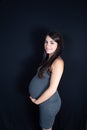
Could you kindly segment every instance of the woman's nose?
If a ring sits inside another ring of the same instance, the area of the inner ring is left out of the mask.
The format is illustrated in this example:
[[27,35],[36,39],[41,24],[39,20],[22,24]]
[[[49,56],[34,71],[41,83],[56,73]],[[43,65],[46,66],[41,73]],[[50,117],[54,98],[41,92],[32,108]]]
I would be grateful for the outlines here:
[[50,46],[49,42],[46,47],[50,47]]

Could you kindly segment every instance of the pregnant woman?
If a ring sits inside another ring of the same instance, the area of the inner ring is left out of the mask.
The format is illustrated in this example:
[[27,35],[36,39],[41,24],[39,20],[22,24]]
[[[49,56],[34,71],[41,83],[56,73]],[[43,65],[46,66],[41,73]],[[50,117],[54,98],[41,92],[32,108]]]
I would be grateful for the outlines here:
[[62,76],[64,69],[64,62],[61,56],[62,52],[63,38],[61,34],[57,32],[51,32],[46,35],[44,45],[44,56],[42,60],[41,65],[38,67],[37,72],[31,81],[29,85],[29,97],[34,104],[39,105],[39,119],[40,125],[42,129],[43,130],[52,130],[52,127],[54,123],[56,115],[59,111],[61,106],[61,99],[59,94],[57,90],[59,85],[60,80]]

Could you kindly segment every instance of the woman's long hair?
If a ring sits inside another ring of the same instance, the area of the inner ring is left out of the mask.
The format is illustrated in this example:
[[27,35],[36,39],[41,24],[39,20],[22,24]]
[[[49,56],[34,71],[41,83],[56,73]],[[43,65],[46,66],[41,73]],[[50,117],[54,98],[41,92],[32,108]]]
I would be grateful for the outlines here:
[[41,78],[43,77],[43,74],[45,70],[49,70],[50,67],[56,58],[62,54],[63,46],[63,39],[62,35],[58,32],[51,32],[49,33],[45,36],[50,36],[54,41],[58,43],[58,44],[57,48],[53,55],[49,58],[49,56],[45,51],[44,49],[44,53],[43,58],[42,60],[40,69],[38,73],[38,77]]

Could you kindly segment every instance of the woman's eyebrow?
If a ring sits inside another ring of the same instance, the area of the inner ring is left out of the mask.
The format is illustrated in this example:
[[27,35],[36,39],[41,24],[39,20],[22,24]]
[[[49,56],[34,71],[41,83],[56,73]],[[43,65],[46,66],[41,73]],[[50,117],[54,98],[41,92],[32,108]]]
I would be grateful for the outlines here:
[[49,42],[54,42],[52,40]]

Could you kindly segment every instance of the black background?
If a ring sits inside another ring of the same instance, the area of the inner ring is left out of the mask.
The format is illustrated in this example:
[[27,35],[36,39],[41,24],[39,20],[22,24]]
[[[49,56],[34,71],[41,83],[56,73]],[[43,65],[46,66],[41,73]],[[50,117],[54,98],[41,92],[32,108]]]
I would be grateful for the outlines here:
[[62,33],[64,38],[64,52],[62,56],[65,62],[65,70],[58,89],[62,100],[62,106],[60,111],[56,118],[54,126],[54,130],[85,130],[85,124],[87,117],[87,101],[86,103],[87,95],[87,81],[86,77],[87,69],[87,61],[86,57],[87,53],[86,46],[87,48],[87,12],[86,3],[83,1],[60,1],[56,0],[50,1],[20,1],[2,0],[0,3],[0,130],[38,130],[40,129],[38,121],[38,106],[32,104],[28,98],[28,88],[29,82],[35,73],[38,66],[41,60],[43,52],[43,46],[45,34],[49,31],[58,31]]

